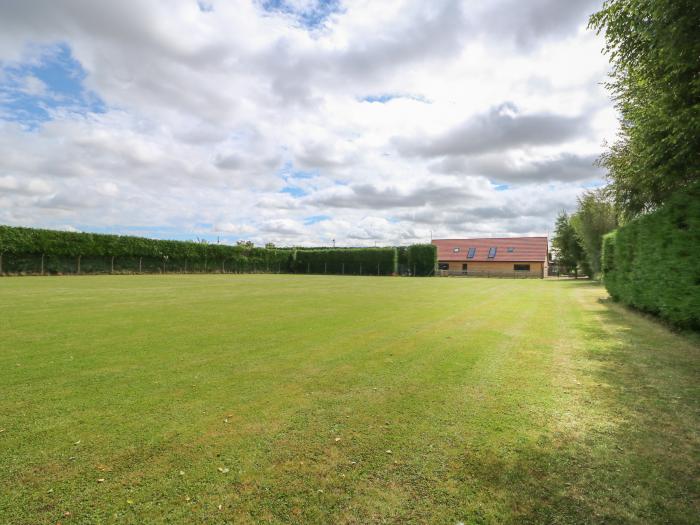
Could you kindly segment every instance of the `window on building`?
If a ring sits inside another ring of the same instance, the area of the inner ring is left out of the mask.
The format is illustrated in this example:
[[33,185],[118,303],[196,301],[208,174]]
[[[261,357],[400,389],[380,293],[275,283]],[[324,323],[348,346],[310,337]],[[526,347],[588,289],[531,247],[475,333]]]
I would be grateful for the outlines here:
[[460,252],[460,248],[459,247],[455,247],[454,249],[453,247],[453,251],[454,253],[458,253]]
[[495,258],[497,249],[496,247],[492,247],[489,249],[488,258]]
[[467,263],[463,263],[462,266],[462,271],[465,272],[468,270],[468,265]]
[[530,271],[530,264],[514,264],[514,271]]
[[468,250],[467,258],[471,259],[475,257],[476,248],[474,247],[470,247]]
[[439,266],[439,270],[449,270],[449,263],[439,263],[438,268]]

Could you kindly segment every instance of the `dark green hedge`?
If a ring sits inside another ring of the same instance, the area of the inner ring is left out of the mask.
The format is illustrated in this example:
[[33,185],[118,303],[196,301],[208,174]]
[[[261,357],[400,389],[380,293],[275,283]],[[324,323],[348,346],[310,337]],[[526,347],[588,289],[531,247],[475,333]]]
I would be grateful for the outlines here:
[[162,271],[238,271],[242,272],[259,271],[289,271],[293,251],[289,249],[273,249],[167,240],[159,240],[137,237],[60,231],[6,226],[0,226],[0,254],[4,255],[3,272],[18,272],[36,273],[41,256],[44,255],[44,268],[47,273],[74,273],[77,269],[77,257],[81,256],[80,267],[82,273],[125,272],[139,271],[139,262],[143,272]]
[[604,237],[601,263],[605,285],[613,299],[658,316],[680,327],[700,329],[700,185],[696,185],[681,195],[676,195],[657,211],[636,219]]
[[129,236],[83,233],[5,226],[0,225],[0,273],[79,273],[108,273],[201,272],[279,272],[345,274],[352,275],[391,275],[399,272],[399,257],[402,264],[401,273],[413,273],[415,267],[416,275],[432,275],[435,263],[435,248],[431,245],[419,245],[397,248],[263,248],[153,239]]
[[392,247],[387,248],[347,248],[325,249],[305,249],[295,250],[293,269],[294,273],[365,275],[391,275],[397,272],[397,250]]
[[437,247],[431,244],[416,244],[408,247],[407,252],[407,259],[409,270],[412,275],[421,276],[429,276],[434,275],[435,269],[437,262]]

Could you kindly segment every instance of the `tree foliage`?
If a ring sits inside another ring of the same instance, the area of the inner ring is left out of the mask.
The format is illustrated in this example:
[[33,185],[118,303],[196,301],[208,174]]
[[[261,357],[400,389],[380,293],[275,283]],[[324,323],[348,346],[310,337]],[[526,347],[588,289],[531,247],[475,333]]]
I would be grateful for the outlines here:
[[583,251],[583,255],[590,270],[594,275],[600,273],[601,265],[601,250],[603,236],[617,227],[617,215],[615,207],[608,197],[604,189],[586,191],[578,200],[578,209],[569,219],[570,224],[573,229]]
[[560,268],[566,271],[574,271],[578,276],[578,266],[585,262],[584,252],[574,228],[571,222],[571,217],[563,210],[556,219],[554,235],[552,239],[552,244],[555,254],[555,259]]
[[600,11],[591,16],[589,24],[598,33],[604,33],[606,43],[604,50],[611,60],[612,68],[608,85],[621,116],[619,137],[600,158],[600,163],[607,168],[615,203],[626,218],[650,211],[662,204],[675,192],[698,180],[700,172],[700,37],[700,3],[696,0],[607,0]]

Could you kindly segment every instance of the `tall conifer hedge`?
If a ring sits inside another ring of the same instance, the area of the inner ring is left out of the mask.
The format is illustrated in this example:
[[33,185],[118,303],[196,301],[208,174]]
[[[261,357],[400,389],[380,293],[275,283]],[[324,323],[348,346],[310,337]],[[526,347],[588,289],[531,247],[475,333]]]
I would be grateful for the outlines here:
[[419,276],[429,276],[434,275],[435,269],[437,262],[437,249],[435,245],[431,244],[416,244],[408,247],[407,251],[407,255],[409,271],[414,275]]
[[139,271],[145,273],[170,272],[264,272],[366,275],[392,275],[398,273],[399,251],[404,265],[410,265],[410,272],[415,266],[417,275],[431,275],[434,268],[435,248],[431,245],[416,245],[399,248],[390,247],[374,248],[264,248],[201,243],[186,241],[160,240],[138,237],[61,231],[5,226],[0,225],[0,273],[38,273],[41,269],[45,273],[131,273]]
[[382,248],[346,248],[324,249],[304,249],[296,250],[295,260],[293,266],[293,272],[298,273],[364,275],[391,275],[397,272],[397,250],[391,246]]
[[696,185],[683,193],[676,195],[658,210],[633,220],[603,238],[602,268],[604,283],[613,299],[658,316],[680,327],[700,329],[700,185]]

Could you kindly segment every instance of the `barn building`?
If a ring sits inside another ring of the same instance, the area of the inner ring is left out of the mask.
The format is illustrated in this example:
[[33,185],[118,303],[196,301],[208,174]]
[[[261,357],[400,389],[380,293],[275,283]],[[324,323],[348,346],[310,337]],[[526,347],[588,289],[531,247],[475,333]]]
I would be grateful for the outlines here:
[[439,274],[444,275],[489,276],[498,277],[537,277],[542,278],[547,275],[548,267],[548,244],[547,237],[510,237],[506,238],[446,239],[436,239],[431,242],[437,247],[437,254]]

